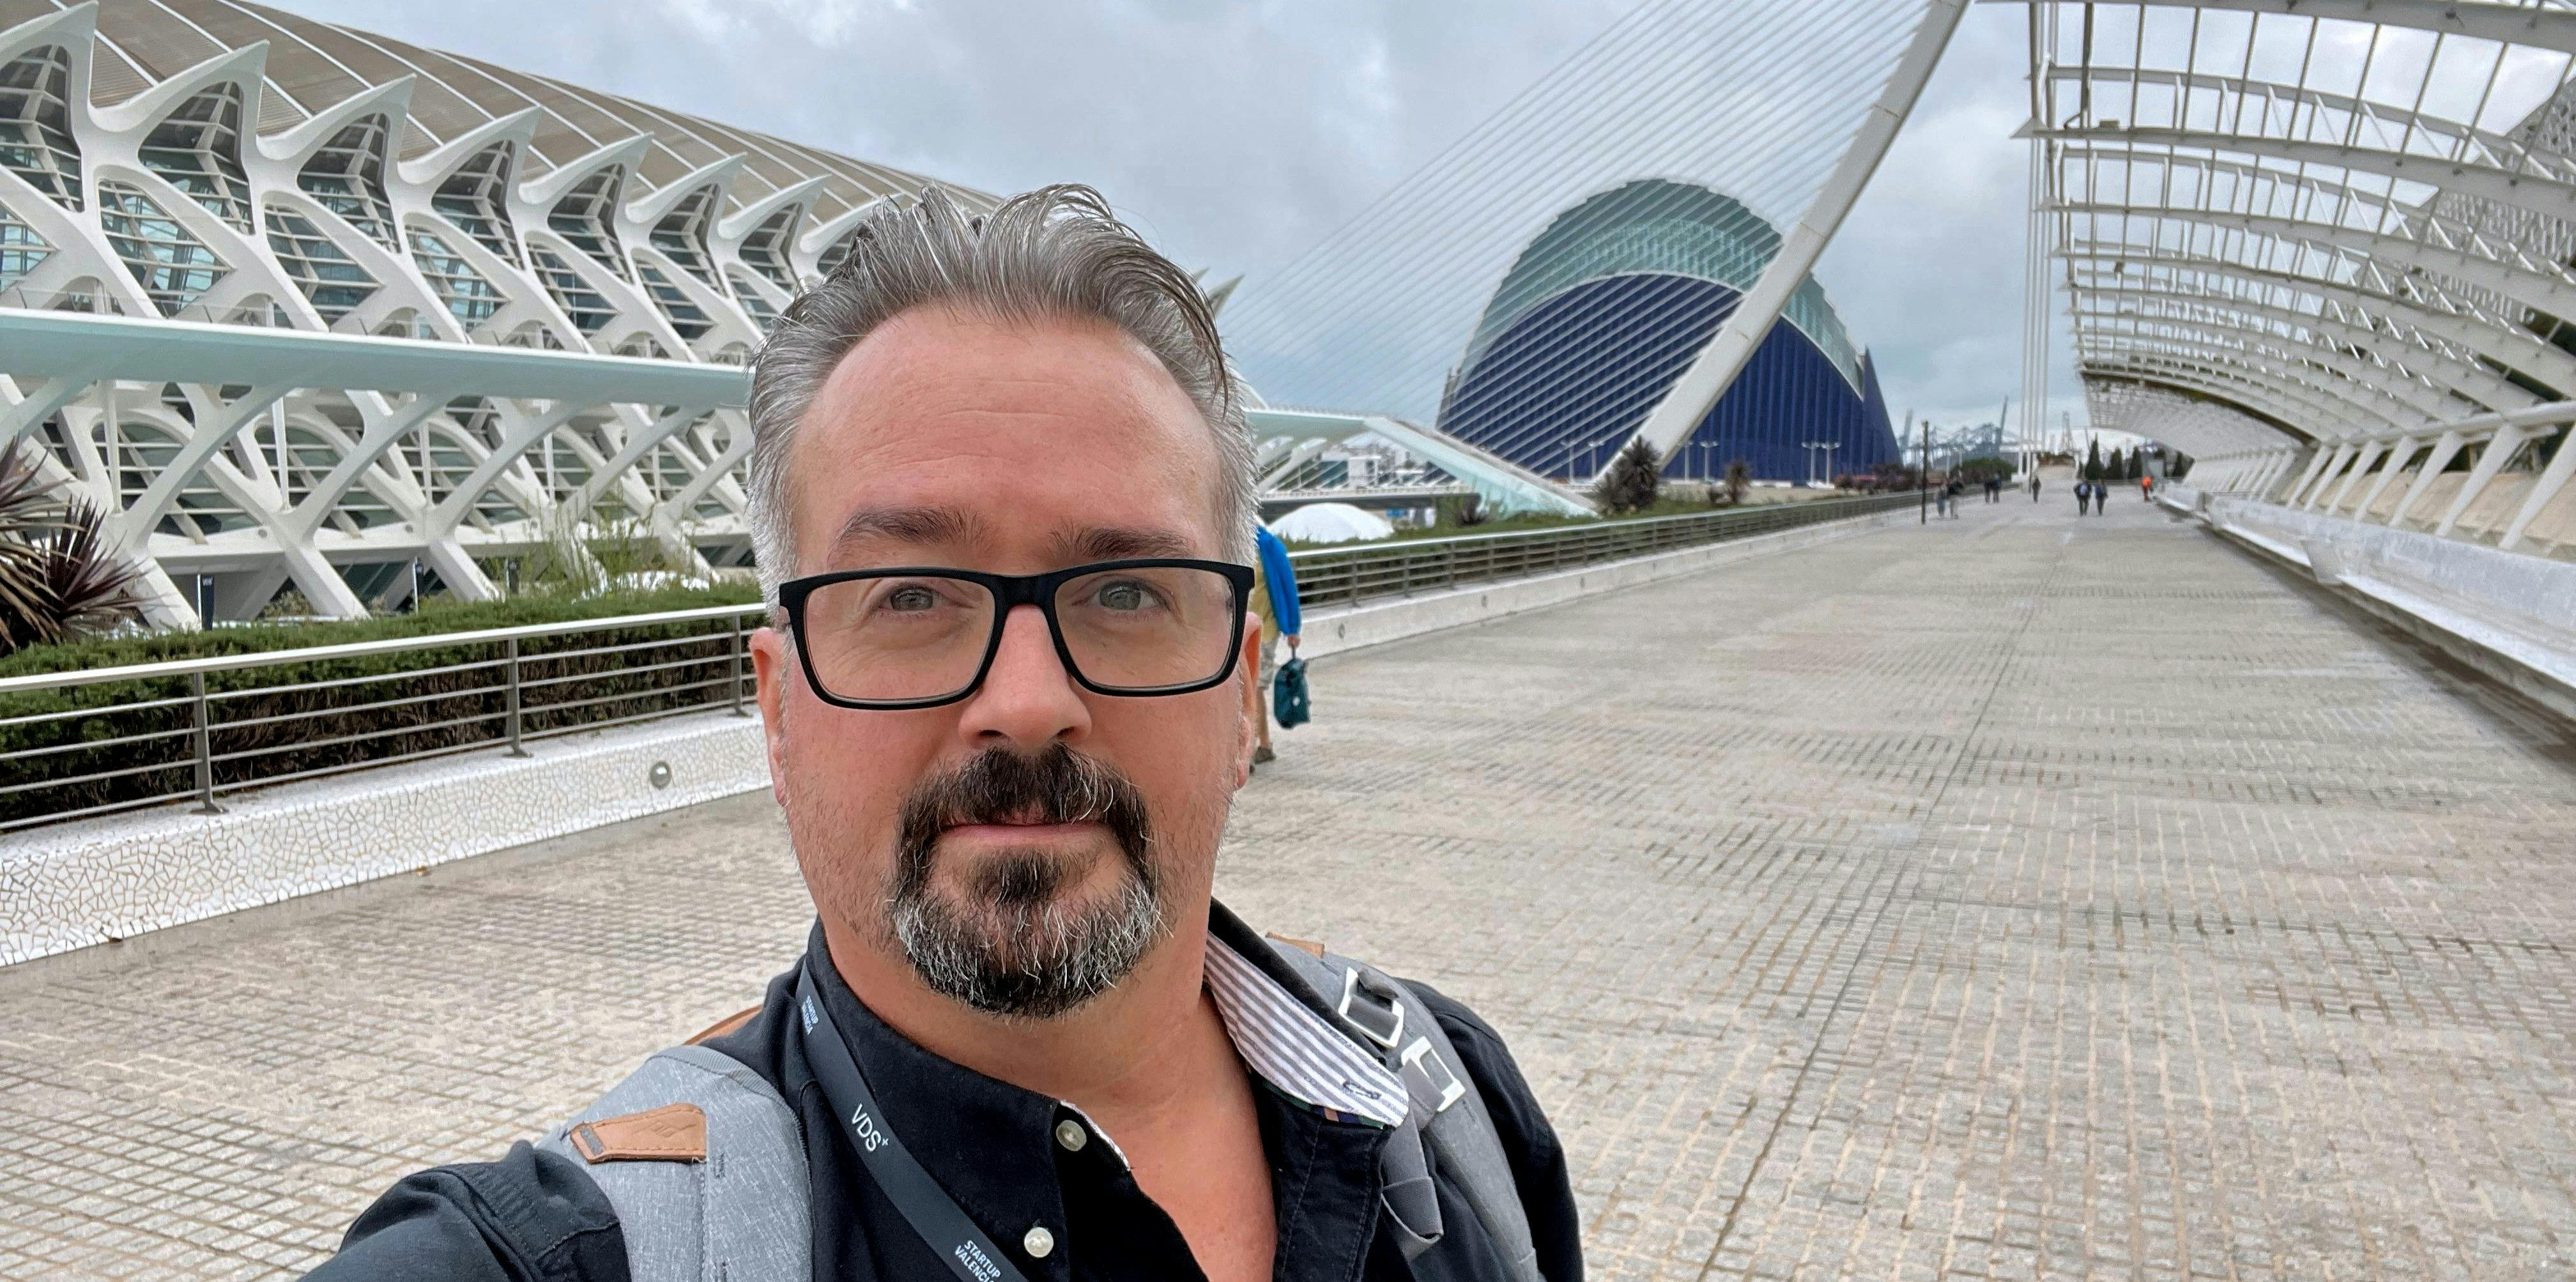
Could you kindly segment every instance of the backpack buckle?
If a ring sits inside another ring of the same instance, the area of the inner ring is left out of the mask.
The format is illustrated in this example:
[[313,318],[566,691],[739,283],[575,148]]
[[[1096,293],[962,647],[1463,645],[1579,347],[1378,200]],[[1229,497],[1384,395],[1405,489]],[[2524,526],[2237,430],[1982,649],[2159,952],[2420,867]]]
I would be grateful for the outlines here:
[[1465,1096],[1466,1088],[1442,1057],[1431,1053],[1430,1039],[1423,1037],[1415,1040],[1401,1052],[1399,1073],[1415,1102],[1436,1116]]
[[1380,992],[1374,984],[1365,983],[1358,968],[1346,966],[1344,987],[1337,1007],[1337,1014],[1349,1025],[1385,1049],[1395,1050],[1401,1042],[1405,1011],[1392,994]]

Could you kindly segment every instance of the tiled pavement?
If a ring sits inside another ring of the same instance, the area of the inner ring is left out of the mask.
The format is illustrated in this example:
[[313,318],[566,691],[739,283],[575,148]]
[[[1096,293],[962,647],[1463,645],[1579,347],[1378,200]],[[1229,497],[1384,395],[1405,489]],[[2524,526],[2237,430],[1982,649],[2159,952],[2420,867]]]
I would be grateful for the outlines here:
[[[2042,508],[2018,501],[1333,662],[1317,671],[1319,721],[1292,733],[1239,807],[1220,891],[1254,922],[1376,958],[1471,1001],[1508,1035],[1569,1143],[1597,1278],[2527,1278],[2576,1276],[2576,744],[2341,616],[2238,553],[2133,501],[2079,524],[2056,495]],[[639,1056],[742,1004],[797,948],[805,909],[768,799],[753,796],[581,841],[0,974],[0,1277],[259,1275],[313,1263],[372,1193],[405,1168],[486,1154],[572,1109]]]

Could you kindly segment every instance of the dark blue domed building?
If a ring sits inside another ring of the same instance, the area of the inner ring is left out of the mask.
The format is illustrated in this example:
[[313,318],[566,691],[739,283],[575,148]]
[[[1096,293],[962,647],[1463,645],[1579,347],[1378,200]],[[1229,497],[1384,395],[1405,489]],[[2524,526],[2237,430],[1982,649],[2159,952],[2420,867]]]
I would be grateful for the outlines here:
[[[1707,343],[1778,251],[1782,239],[1773,227],[1732,198],[1697,185],[1649,178],[1587,198],[1558,216],[1528,244],[1493,295],[1444,394],[1439,425],[1445,432],[1544,475],[1589,475],[1605,465]],[[1817,472],[1862,473],[1900,454],[1869,355],[1856,347],[1813,276],[1802,281],[1776,324],[1723,398],[1705,416],[1665,472],[1674,477],[1721,475],[1730,459],[1745,458],[1758,479],[1804,480],[1810,475],[1808,441],[1837,442],[1829,458],[1816,451]]]

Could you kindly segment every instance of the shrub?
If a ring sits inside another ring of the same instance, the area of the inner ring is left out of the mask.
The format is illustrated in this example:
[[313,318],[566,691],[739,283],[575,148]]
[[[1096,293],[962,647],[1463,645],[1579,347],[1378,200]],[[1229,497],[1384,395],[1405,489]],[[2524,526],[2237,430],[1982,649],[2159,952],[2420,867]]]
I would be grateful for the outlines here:
[[1622,514],[1644,510],[1655,505],[1660,485],[1661,463],[1652,447],[1642,440],[1633,440],[1615,458],[1594,489],[1594,497],[1605,514]]
[[1485,510],[1480,495],[1470,493],[1440,500],[1437,506],[1439,515],[1436,525],[1441,528],[1453,527],[1466,528],[1484,525],[1491,521],[1491,514]]
[[29,445],[0,454],[0,655],[110,631],[131,618],[142,605],[137,589],[143,571],[107,546],[103,513],[83,499],[63,497],[40,477],[41,454]]
[[[208,745],[215,756],[249,754],[216,766],[216,783],[227,787],[496,742],[506,737],[505,644],[461,642],[387,654],[307,660],[206,675],[213,706]],[[0,766],[0,787],[37,784],[0,794],[0,822],[151,800],[193,788],[193,701],[186,677],[155,677],[0,696],[0,753],[52,750]],[[535,735],[723,702],[732,668],[732,624],[721,620],[652,624],[520,642],[523,732]],[[539,598],[466,605],[433,605],[416,614],[341,623],[232,627],[36,648],[0,659],[0,676],[114,666],[730,604],[757,598],[746,588],[610,595],[574,601]]]

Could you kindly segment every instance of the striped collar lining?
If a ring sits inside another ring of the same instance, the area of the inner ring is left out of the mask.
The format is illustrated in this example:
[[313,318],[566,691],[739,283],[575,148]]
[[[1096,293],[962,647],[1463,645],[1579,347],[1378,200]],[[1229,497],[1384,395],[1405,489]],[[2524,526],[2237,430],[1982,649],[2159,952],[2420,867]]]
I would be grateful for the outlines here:
[[1400,1079],[1251,961],[1213,934],[1209,935],[1203,974],[1235,1047],[1249,1068],[1279,1090],[1313,1106],[1350,1114],[1392,1129],[1403,1124],[1408,1112],[1408,1095]]

